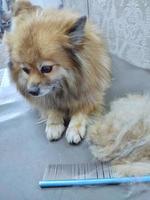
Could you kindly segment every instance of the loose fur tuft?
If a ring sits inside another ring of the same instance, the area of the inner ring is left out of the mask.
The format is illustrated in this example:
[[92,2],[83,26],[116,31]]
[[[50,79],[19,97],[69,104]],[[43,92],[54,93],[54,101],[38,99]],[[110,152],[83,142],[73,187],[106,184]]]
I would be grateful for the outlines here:
[[112,161],[113,168],[118,175],[129,175],[127,176],[136,175],[143,175],[150,174],[150,95],[129,95],[128,97],[119,99],[111,104],[111,108],[110,112],[106,113],[103,117],[89,128],[89,139],[92,143],[90,148],[94,156],[98,159],[104,161]]

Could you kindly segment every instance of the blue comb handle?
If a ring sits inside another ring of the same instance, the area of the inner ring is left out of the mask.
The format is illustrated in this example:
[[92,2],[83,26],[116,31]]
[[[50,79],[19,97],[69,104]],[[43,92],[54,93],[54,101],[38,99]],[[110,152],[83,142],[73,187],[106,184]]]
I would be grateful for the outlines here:
[[150,182],[150,176],[144,176],[140,177],[127,177],[115,178],[111,178],[93,179],[80,179],[56,180],[44,180],[39,182],[39,186],[42,188],[54,187],[77,186],[82,186],[95,185],[114,184],[131,183],[143,183]]

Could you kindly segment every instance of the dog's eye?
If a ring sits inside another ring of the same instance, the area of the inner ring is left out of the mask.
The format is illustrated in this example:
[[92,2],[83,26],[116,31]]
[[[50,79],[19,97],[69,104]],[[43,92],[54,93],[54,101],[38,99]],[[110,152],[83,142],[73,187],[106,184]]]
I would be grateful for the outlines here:
[[53,67],[52,65],[43,65],[41,68],[41,73],[50,73],[52,71]]
[[30,72],[30,70],[28,68],[24,67],[22,69],[25,73],[29,74]]

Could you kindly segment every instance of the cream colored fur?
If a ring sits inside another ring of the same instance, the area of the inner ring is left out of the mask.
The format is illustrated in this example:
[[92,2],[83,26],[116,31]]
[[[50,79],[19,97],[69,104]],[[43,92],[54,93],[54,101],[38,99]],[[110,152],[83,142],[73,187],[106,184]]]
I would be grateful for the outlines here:
[[[102,113],[104,103],[103,98],[106,90],[109,86],[111,81],[111,66],[109,56],[103,40],[96,27],[90,23],[88,19],[84,16],[82,17],[77,14],[64,9],[60,10],[54,9],[42,9],[37,6],[33,5],[28,1],[20,1],[15,2],[13,9],[13,26],[10,32],[6,33],[4,39],[9,48],[10,60],[10,72],[12,80],[15,82],[17,88],[24,97],[43,114],[46,115],[47,124],[46,129],[47,138],[50,140],[54,140],[59,139],[65,130],[64,123],[69,117],[70,121],[66,134],[66,138],[68,142],[78,144],[85,135],[88,122],[88,118],[94,113]],[[45,65],[53,68],[47,73],[41,71],[41,67]],[[31,88],[35,87],[39,90],[38,94],[31,94]]]
[[141,175],[150,174],[150,95],[130,95],[125,98],[121,98],[115,101],[111,105],[111,110],[102,117],[99,122],[94,123],[89,129],[89,139],[92,143],[90,148],[94,156],[100,160],[105,161],[112,161],[113,169],[119,175]]

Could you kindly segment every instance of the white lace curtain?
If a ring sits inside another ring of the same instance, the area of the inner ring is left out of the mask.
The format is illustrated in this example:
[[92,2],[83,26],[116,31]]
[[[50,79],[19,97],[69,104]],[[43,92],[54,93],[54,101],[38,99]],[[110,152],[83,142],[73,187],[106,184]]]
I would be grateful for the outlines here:
[[107,40],[110,52],[118,56],[139,67],[144,68],[150,68],[150,0],[63,0],[65,7],[68,7],[78,11],[82,14],[86,14],[96,23],[97,23]]

